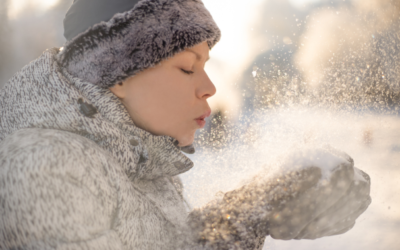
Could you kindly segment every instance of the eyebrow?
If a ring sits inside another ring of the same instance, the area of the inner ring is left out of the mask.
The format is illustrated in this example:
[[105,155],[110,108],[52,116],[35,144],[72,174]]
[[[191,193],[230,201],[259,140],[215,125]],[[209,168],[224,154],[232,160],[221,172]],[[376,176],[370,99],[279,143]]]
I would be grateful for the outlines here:
[[[191,52],[195,54],[197,58],[197,60],[200,60],[201,62],[202,56],[201,55],[194,51],[189,49],[186,49],[186,51]],[[208,57],[206,61],[206,63],[209,59],[210,61],[210,57]]]

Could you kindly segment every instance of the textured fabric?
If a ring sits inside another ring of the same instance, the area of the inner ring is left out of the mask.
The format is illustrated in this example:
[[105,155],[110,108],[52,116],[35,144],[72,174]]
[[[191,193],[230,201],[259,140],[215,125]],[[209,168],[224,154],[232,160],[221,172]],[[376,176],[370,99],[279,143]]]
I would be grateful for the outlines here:
[[70,8],[67,13],[64,19],[64,35],[68,42],[74,38],[74,37],[83,32],[94,25],[103,21],[108,21],[117,13],[122,13],[128,11],[134,7],[140,0],[75,0]]
[[74,76],[101,87],[108,88],[146,69],[154,66],[163,60],[173,56],[187,48],[192,47],[206,41],[210,49],[220,40],[221,32],[201,0],[140,0],[131,10],[116,14],[108,21],[95,24],[66,43],[61,53],[58,54],[58,62]]

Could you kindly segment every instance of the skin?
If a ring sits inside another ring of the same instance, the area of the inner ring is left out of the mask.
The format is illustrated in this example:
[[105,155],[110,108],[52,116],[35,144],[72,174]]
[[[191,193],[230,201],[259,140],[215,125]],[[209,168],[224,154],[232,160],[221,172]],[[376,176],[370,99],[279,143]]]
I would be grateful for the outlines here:
[[211,111],[207,99],[216,93],[216,89],[204,69],[206,61],[209,59],[209,48],[206,41],[191,48],[185,50],[170,58],[164,60],[153,68],[147,69],[132,77],[110,88],[111,92],[119,98],[127,110],[136,126],[149,132],[155,135],[168,135],[178,140],[181,147],[189,145],[193,143],[196,130],[201,128],[198,124],[195,119]]

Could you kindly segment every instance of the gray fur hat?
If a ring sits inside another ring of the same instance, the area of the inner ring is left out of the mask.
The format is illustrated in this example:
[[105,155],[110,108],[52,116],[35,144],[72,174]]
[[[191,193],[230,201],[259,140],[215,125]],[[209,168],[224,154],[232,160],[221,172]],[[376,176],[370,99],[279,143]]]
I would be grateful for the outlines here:
[[221,32],[201,0],[75,0],[64,20],[65,35],[68,40],[57,56],[57,61],[73,75],[86,81],[105,88],[110,87],[146,69],[154,66],[163,60],[173,56],[185,49],[206,41],[210,49],[220,40]]

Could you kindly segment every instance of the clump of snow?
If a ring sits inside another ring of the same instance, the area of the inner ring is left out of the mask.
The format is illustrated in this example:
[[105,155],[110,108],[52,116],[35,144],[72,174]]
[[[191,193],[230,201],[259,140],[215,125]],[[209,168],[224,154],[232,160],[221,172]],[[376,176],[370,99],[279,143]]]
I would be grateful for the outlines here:
[[286,155],[284,159],[281,163],[278,169],[282,173],[290,171],[299,171],[311,167],[317,167],[321,169],[322,175],[322,179],[329,180],[331,174],[334,170],[340,166],[345,165],[352,166],[353,160],[346,154],[328,146],[324,146],[323,148],[306,148],[302,150],[297,150]]
[[356,168],[355,167],[354,176],[354,180],[357,185],[358,182],[362,182],[365,181],[365,178],[362,173],[361,170],[360,170]]

